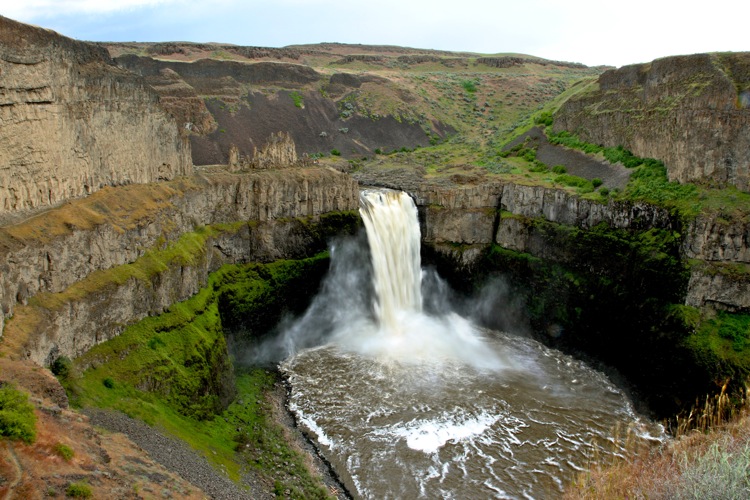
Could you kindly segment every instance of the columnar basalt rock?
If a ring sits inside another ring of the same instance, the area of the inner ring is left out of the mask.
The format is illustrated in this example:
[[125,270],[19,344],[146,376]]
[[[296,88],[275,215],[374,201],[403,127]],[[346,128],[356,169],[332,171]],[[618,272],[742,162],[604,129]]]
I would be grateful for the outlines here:
[[0,213],[32,209],[89,194],[107,185],[154,182],[192,173],[189,142],[180,134],[175,123],[159,104],[158,97],[140,78],[115,66],[104,48],[69,39],[53,32],[0,17],[0,167]]
[[664,160],[670,179],[682,182],[697,181],[719,186],[735,186],[742,191],[750,191],[750,109],[750,53],[723,53],[670,57],[643,64],[628,66],[602,73],[596,84],[566,102],[555,116],[554,129],[575,132],[585,141],[612,147],[622,145],[638,156]]
[[123,283],[111,283],[96,291],[62,309],[44,312],[37,338],[24,343],[26,355],[41,363],[49,362],[50,353],[80,354],[93,345],[117,334],[118,326],[161,311],[178,300],[183,300],[199,290],[209,273],[223,263],[257,260],[267,261],[303,255],[310,245],[309,236],[298,223],[289,223],[291,218],[319,218],[327,213],[354,210],[358,202],[357,183],[347,175],[325,168],[299,169],[233,174],[218,170],[190,178],[152,185],[111,188],[48,212],[49,228],[32,220],[0,230],[0,294],[0,303],[5,317],[12,316],[17,308],[41,293],[53,294],[61,292],[101,271],[131,263],[151,250],[158,250],[173,244],[184,234],[211,225],[230,225],[226,231],[210,238],[197,264],[172,267],[156,274],[148,281],[129,279]]
[[588,200],[561,189],[500,182],[488,182],[481,185],[447,188],[424,183],[414,194],[420,207],[423,241],[461,266],[473,266],[481,255],[481,249],[493,243],[507,249],[548,259],[557,260],[571,257],[557,255],[555,250],[536,238],[529,224],[536,219],[575,228],[590,229],[600,224],[615,229],[632,230],[665,229],[680,233],[682,238],[682,255],[686,262],[693,262],[685,300],[686,305],[701,307],[706,306],[735,311],[750,309],[750,290],[745,273],[732,271],[731,266],[750,264],[750,224],[717,214],[699,216],[684,227],[667,209],[644,203]]

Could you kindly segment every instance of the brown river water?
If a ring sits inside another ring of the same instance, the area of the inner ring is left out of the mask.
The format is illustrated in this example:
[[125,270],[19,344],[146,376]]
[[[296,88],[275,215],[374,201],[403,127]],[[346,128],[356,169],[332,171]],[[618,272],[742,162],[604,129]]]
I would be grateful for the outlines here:
[[279,337],[289,353],[280,366],[290,385],[289,408],[355,498],[389,499],[424,498],[558,498],[566,484],[596,461],[624,455],[623,438],[628,432],[637,440],[655,442],[665,438],[661,427],[637,415],[625,394],[602,374],[582,362],[523,336],[481,329],[452,311],[448,301],[428,312],[423,311],[422,274],[419,259],[419,229],[412,200],[402,192],[364,192],[361,211],[367,231],[368,248],[353,243],[332,249],[332,268],[320,294],[307,313]]

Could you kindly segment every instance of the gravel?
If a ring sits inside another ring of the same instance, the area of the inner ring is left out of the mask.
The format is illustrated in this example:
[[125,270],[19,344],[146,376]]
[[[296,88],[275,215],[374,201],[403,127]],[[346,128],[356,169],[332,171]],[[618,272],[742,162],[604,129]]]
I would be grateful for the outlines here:
[[89,417],[91,423],[111,431],[123,433],[150,455],[152,459],[204,491],[210,497],[219,500],[228,499],[261,499],[273,497],[257,480],[250,476],[242,478],[247,488],[243,489],[211,466],[207,459],[192,449],[185,443],[177,439],[166,436],[156,428],[118,412],[89,408],[84,411]]

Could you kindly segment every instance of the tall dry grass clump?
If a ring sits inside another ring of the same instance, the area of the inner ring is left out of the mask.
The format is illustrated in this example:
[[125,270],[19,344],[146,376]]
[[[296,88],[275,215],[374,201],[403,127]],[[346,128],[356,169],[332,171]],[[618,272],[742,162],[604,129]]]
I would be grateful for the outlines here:
[[698,405],[686,415],[676,418],[669,427],[675,437],[660,446],[647,450],[635,450],[626,458],[611,464],[593,464],[589,471],[580,475],[567,489],[565,499],[600,499],[604,498],[641,499],[731,499],[750,498],[750,416],[746,397],[740,405],[731,404],[724,386],[717,396],[706,399],[704,404]]

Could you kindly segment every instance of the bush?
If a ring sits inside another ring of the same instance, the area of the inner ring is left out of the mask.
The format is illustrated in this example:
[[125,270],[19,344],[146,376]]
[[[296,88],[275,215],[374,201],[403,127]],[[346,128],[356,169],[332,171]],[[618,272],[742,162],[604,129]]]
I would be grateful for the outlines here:
[[608,197],[610,193],[609,189],[605,187],[603,187],[599,190],[599,194],[603,197]]
[[554,181],[567,186],[578,188],[579,193],[585,193],[593,191],[593,186],[591,182],[584,178],[567,174],[558,175]]
[[90,486],[86,483],[80,482],[75,483],[71,483],[66,489],[66,495],[70,497],[79,498],[90,498],[92,495],[92,491]]
[[54,361],[50,367],[50,369],[54,375],[60,379],[66,379],[70,374],[72,370],[73,365],[71,360],[65,356],[61,356]]
[[105,377],[107,378],[103,379],[103,384],[106,388],[111,389],[112,389],[115,387],[115,383],[113,379],[110,377]]
[[552,172],[556,174],[563,174],[567,173],[567,172],[566,168],[562,165],[557,165],[553,167]]
[[36,416],[34,412],[34,408],[28,401],[28,397],[26,393],[20,391],[9,385],[4,385],[0,387],[0,436],[5,436],[14,439],[19,439],[29,444],[33,443],[36,438]]
[[340,156],[341,154],[341,152],[340,151],[336,149],[332,149],[330,153],[334,156]]
[[548,127],[553,124],[553,117],[551,111],[545,111],[535,118],[534,123],[538,125],[543,125]]
[[381,148],[376,148],[374,151],[375,154],[379,155],[383,154]]
[[477,82],[474,80],[463,80],[465,81],[461,81],[461,86],[463,87],[465,91],[471,94],[475,93],[477,90]]
[[66,445],[62,443],[57,443],[54,448],[54,452],[59,456],[65,460],[69,461],[73,458],[74,454],[73,449]]
[[595,178],[590,181],[595,189],[602,185],[603,183],[603,181],[599,178]]
[[294,91],[289,94],[293,101],[295,106],[298,108],[302,108],[304,107],[303,100],[303,96],[297,92],[295,91]]

